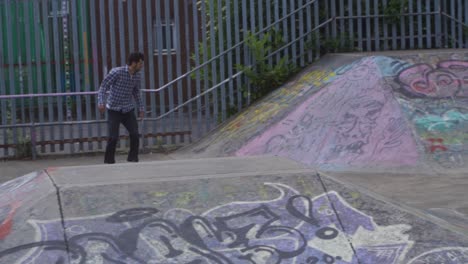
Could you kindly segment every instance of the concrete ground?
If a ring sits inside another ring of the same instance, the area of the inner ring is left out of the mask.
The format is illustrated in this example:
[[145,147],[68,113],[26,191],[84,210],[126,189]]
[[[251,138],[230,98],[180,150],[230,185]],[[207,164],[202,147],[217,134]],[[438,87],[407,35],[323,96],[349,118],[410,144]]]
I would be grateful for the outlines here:
[[0,186],[6,199],[0,203],[11,203],[5,207],[5,218],[0,229],[0,239],[7,237],[0,245],[0,263],[189,263],[198,264],[219,263],[260,264],[307,263],[368,264],[423,263],[427,264],[446,263],[462,264],[468,261],[468,237],[447,225],[440,224],[410,208],[399,207],[366,191],[339,182],[330,177],[291,160],[278,157],[231,157],[184,160],[169,160],[165,161],[51,168],[25,176],[5,186]]
[[[35,171],[46,169],[52,167],[84,166],[103,164],[104,153],[89,153],[87,154],[82,154],[73,156],[71,155],[58,155],[54,156],[52,155],[40,157],[36,160],[0,160],[0,183],[8,181]],[[150,152],[152,153],[140,154],[139,158],[143,162],[147,161],[168,160],[172,159],[169,154],[162,152]],[[116,153],[116,163],[126,163],[126,153]]]

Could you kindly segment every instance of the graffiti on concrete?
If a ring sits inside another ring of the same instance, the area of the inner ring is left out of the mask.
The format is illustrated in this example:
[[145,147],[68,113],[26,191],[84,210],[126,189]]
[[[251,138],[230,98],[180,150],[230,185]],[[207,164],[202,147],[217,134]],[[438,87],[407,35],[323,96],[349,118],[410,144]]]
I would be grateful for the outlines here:
[[211,138],[201,146],[194,150],[195,153],[203,152],[205,149],[218,143],[222,143],[222,149],[220,155],[232,154],[236,151],[243,145],[245,140],[253,136],[264,127],[278,119],[278,114],[282,113],[292,105],[301,100],[300,98],[306,94],[310,93],[319,89],[328,83],[334,80],[336,76],[335,72],[319,69],[300,76],[295,80],[285,84],[282,88],[275,91],[266,99],[251,107],[250,111],[246,111],[239,114],[230,122],[221,128],[215,137]]
[[441,61],[435,68],[428,64],[417,64],[405,69],[398,74],[398,81],[401,85],[403,90],[410,95],[417,97],[443,98],[468,97],[468,61]]
[[31,174],[0,184],[0,241],[5,239],[11,232],[13,224],[13,218],[16,212],[26,198],[27,194],[34,190],[36,187],[36,183],[46,175],[39,173],[31,173]]
[[468,248],[456,247],[445,248],[437,249],[427,252],[411,260],[408,264],[419,264],[436,263],[453,264],[464,263],[468,263]]
[[37,231],[40,241],[11,248],[0,253],[0,259],[14,256],[18,263],[63,263],[68,260],[67,251],[70,252],[70,263],[189,263],[193,264],[216,263],[361,263],[396,263],[402,261],[414,243],[406,233],[412,228],[407,225],[378,226],[371,217],[353,208],[337,193],[332,191],[312,198],[301,194],[289,186],[279,183],[265,183],[279,192],[278,197],[269,201],[235,202],[212,208],[200,215],[196,215],[185,209],[173,209],[163,212],[155,208],[135,208],[121,211],[113,214],[65,220],[68,242],[63,241],[63,235],[56,230],[61,224],[61,220],[39,221],[31,221]]
[[241,148],[236,154],[240,156],[247,155],[270,154],[289,157],[311,165],[322,164],[345,165],[390,164],[413,164],[419,159],[415,141],[411,138],[411,131],[404,118],[397,102],[393,97],[391,87],[382,80],[382,76],[375,62],[375,58],[371,57],[359,61],[337,70],[337,75],[331,83],[311,97],[285,118],[251,141]]
[[407,115],[414,125],[415,129],[426,149],[426,153],[441,166],[449,168],[462,166],[468,162],[468,61],[452,60],[436,62],[434,67],[430,64],[417,64],[404,69],[397,75],[396,82],[399,86],[400,93],[396,93]]

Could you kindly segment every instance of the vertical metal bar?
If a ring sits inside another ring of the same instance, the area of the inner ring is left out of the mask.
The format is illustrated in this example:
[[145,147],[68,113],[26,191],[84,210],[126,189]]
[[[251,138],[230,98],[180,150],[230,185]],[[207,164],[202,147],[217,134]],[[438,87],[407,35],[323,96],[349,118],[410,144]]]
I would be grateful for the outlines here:
[[[156,34],[156,41],[158,61],[158,83],[159,87],[164,86],[164,78],[163,55],[164,57],[163,50],[163,30],[162,25],[161,4],[161,0],[158,0],[155,2],[156,6],[156,21],[155,26]],[[166,91],[162,89],[159,93],[160,105],[160,114],[162,115],[166,113]],[[162,132],[164,133],[168,130],[167,119],[165,117],[161,119],[160,127]],[[151,101],[152,117],[155,118],[156,116],[156,112],[155,99],[153,99],[154,94],[152,92],[151,97]],[[155,132],[156,124],[154,124],[153,129],[153,133]],[[166,138],[162,139],[165,143]]]
[[429,14],[431,11],[431,0],[426,0],[426,12],[428,13],[426,16],[426,39],[427,43],[426,47],[430,49],[431,47],[432,49],[432,22],[431,15]]
[[[15,80],[15,73],[14,64],[15,64],[13,48],[13,26],[11,14],[12,6],[10,1],[5,2],[5,18],[7,26],[6,27],[6,36],[7,42],[8,60],[9,84],[8,84],[10,91],[10,95],[16,94],[15,87],[16,87]],[[17,116],[16,115],[16,100],[12,98],[10,106],[10,124],[14,126],[16,123]],[[18,145],[17,132],[17,128],[15,127],[10,131],[13,140],[13,144]],[[14,153],[16,156],[16,149]]]
[[[383,19],[383,35],[384,33],[383,40],[384,50],[389,50],[388,39],[389,41],[388,26],[387,19],[385,16]],[[383,0],[382,2],[383,8],[386,8],[387,6],[387,0]]]
[[[94,41],[91,41],[92,49],[92,56],[93,86],[94,90],[98,90],[99,88],[98,54],[97,43],[97,31],[96,10],[96,6],[98,3],[94,0],[90,5],[89,9],[90,11],[90,19],[91,39]],[[100,115],[98,107],[94,106],[94,110],[95,120],[99,119]],[[97,130],[97,137],[101,137],[101,124],[96,124]],[[93,132],[92,126],[90,125],[91,130],[89,133],[89,137],[93,137],[95,136]],[[101,147],[101,141],[98,141],[98,149],[102,148]],[[92,142],[89,149],[93,150],[93,144]],[[97,97],[93,99],[97,102]],[[91,119],[93,117],[88,117]],[[89,113],[91,114],[91,110]]]
[[[24,3],[24,11],[23,16],[24,14],[25,37],[26,55],[27,69],[27,83],[29,95],[34,93],[33,86],[33,76],[34,74],[32,68],[32,62],[33,58],[31,50],[31,46],[34,44],[31,38],[30,17],[30,12],[34,10],[29,9],[28,3]],[[34,111],[35,105],[34,103],[35,99],[31,97],[29,99],[28,111],[29,113],[29,123],[35,123]],[[32,137],[32,130],[30,130],[30,140]]]
[[[173,40],[172,31],[172,27],[173,21],[171,20],[170,3],[173,1],[169,0],[165,0],[164,3],[165,15],[164,15],[166,27],[165,32],[165,36],[167,52],[167,61],[166,59],[167,67],[167,82],[172,81],[173,76],[173,72],[172,59],[173,58],[172,53],[173,46],[172,44]],[[174,86],[170,85],[168,88],[169,100],[169,109],[171,112],[169,116],[171,132],[175,130],[175,115],[173,111],[174,107]],[[173,135],[169,143],[174,143],[175,138]]]
[[[249,26],[247,18],[247,8],[248,8],[246,0],[242,0],[242,8],[243,26],[242,30],[243,34],[243,41],[247,40]],[[246,102],[247,106],[249,106],[251,102],[251,86],[247,77],[245,77],[245,81],[247,90],[247,95]],[[249,57],[249,50],[248,46],[247,46],[244,41],[244,61],[243,65],[251,65],[251,61]],[[285,19],[283,26],[284,24],[284,30],[283,35],[287,40],[287,23]],[[283,0],[284,3],[287,0]]]
[[[24,79],[26,77],[23,60],[25,59],[23,53],[23,46],[25,42],[23,34],[24,21],[23,18],[23,9],[22,5],[25,3],[20,2],[16,2],[17,5],[15,11],[16,22],[15,26],[16,30],[15,30],[18,52],[17,56],[19,57],[17,62],[19,66],[19,86],[18,84],[20,94],[25,94]],[[25,108],[26,110],[25,103],[25,99],[21,97],[20,102],[21,118],[19,123],[26,121]],[[25,138],[26,132],[26,128],[22,126],[21,131],[21,136]],[[15,138],[19,135],[14,135]]]
[[312,39],[313,41],[313,39],[311,31],[312,31],[313,27],[312,5],[313,4],[308,4],[306,0],[307,5],[306,16],[306,22],[305,22],[307,27],[306,29],[309,33],[307,38],[308,48],[307,46],[308,52],[308,59],[307,61],[309,64],[313,62],[313,51],[311,47],[313,47]]
[[[191,63],[190,59],[191,49],[190,50],[191,45],[190,38],[191,40],[190,32],[193,32],[194,36],[199,31],[192,31],[190,27],[190,21],[191,15],[190,17],[189,9],[190,1],[183,1],[184,15],[184,25],[185,37],[186,69],[188,73],[191,69]],[[192,102],[188,104],[187,114],[188,122],[188,128],[191,133],[188,137],[189,144],[192,142],[193,120],[192,121],[193,113],[192,115],[193,109],[193,104]],[[187,88],[187,98],[190,99],[192,98],[192,78],[186,78]],[[193,47],[197,47],[195,44]]]
[[[140,52],[144,52],[144,45],[145,39],[144,41],[143,20],[143,16],[140,14],[143,14],[142,7],[142,0],[136,0],[137,12],[137,25],[138,47],[138,51]],[[141,133],[142,137],[143,147],[145,147],[148,145],[148,141],[146,136],[148,127],[146,124],[148,121],[145,120],[143,121],[145,125],[142,125],[141,129]],[[145,72],[147,71],[142,71],[141,82],[141,88],[147,88],[146,85],[146,79]],[[148,93],[144,92],[146,93],[143,93],[143,103],[146,106]],[[156,108],[151,108],[151,116],[155,116],[156,114]],[[145,58],[148,62],[151,58]],[[149,57],[153,54],[148,54]]]
[[380,51],[380,36],[379,13],[380,11],[378,5],[379,7],[379,0],[374,0],[374,16],[375,14],[374,23],[374,31],[375,37],[374,35],[375,41],[375,49],[376,51]]
[[135,51],[135,36],[134,23],[133,6],[135,2],[136,1],[127,1],[127,12],[128,22],[128,26],[129,34],[128,32],[129,41],[128,45],[130,53]]
[[409,43],[410,45],[410,49],[414,49],[415,47],[415,41],[414,36],[415,38],[414,25],[414,17],[413,12],[414,14],[413,0],[409,0],[409,35],[410,39]]
[[[51,50],[55,50],[54,49],[50,39],[50,26],[48,14],[48,0],[41,0],[42,6],[41,10],[42,12],[42,19],[44,27],[45,58],[44,58],[46,65],[46,89],[47,93],[52,93],[52,79],[53,81],[52,73]],[[48,97],[47,111],[48,115],[48,122],[53,122],[55,114],[54,107],[53,103],[54,99],[53,97]],[[49,139],[55,139],[55,127],[49,127],[48,129]],[[51,152],[55,152],[55,145],[51,144],[50,149]]]
[[[226,2],[226,36],[227,50],[231,50],[232,44],[232,28],[231,17],[232,13],[231,6],[231,1]],[[233,83],[232,79],[231,79],[228,84],[229,96],[229,109],[233,108],[235,104],[234,90]],[[233,52],[231,51],[227,54],[227,74],[229,78],[233,75]]]
[[[210,35],[210,39],[211,57],[213,57],[217,55],[216,50],[216,34],[215,30],[216,24],[215,26],[216,21],[214,7],[214,1],[217,1],[215,0],[210,0],[209,11],[210,21],[209,25]],[[214,122],[218,122],[218,99],[219,101],[217,89],[214,89],[212,93],[213,95],[213,114]],[[212,87],[216,85],[218,81],[217,66],[216,60],[213,60],[211,64],[212,77],[212,81],[211,85]]]
[[[152,20],[152,16],[153,8],[150,0],[146,0],[146,14],[147,44],[147,50],[146,54],[150,57],[147,59],[149,67],[149,88],[153,90],[155,85],[154,74],[154,60],[151,56],[154,52],[153,41],[151,37],[153,34],[151,30],[154,23]],[[159,66],[159,73],[158,77],[160,86],[162,86],[164,81],[163,72],[163,65],[162,61],[163,57],[163,41],[164,39],[163,34],[162,17],[160,12],[161,2],[162,1],[158,0],[155,7],[156,11],[157,29],[157,33],[156,38],[158,49],[158,60],[160,61]],[[150,101],[152,112],[152,117],[155,118],[156,116],[156,97],[155,93],[150,93]],[[165,101],[164,92],[161,92],[161,114],[165,113]],[[155,121],[152,127],[152,132],[153,134],[157,132],[157,126]],[[170,54],[171,50],[168,44],[167,52],[168,52],[167,56],[171,56]],[[167,128],[165,124],[162,124],[161,127],[165,132]],[[167,66],[169,72],[171,71],[171,67]],[[170,26],[167,23],[165,27]],[[164,121],[167,120],[163,117]],[[172,87],[168,89],[172,90]],[[168,38],[167,34],[165,37]]]
[[[453,19],[451,19],[451,30],[450,34],[451,38],[451,48],[455,48],[457,46],[456,39],[457,41],[456,32],[456,21]],[[451,18],[456,17],[455,12],[456,14],[455,7],[455,0],[451,0],[450,3],[451,7],[450,14]]]
[[355,47],[354,26],[354,17],[353,19],[354,14],[354,10],[353,4],[354,0],[348,0],[348,14],[350,18],[348,21],[349,25],[349,38],[351,47],[350,47],[353,51]]
[[[234,39],[236,46],[240,41],[240,30],[241,26],[239,16],[240,15],[239,10],[239,0],[233,0],[234,12],[234,27],[235,35],[234,33],[235,39]],[[237,112],[238,110],[239,112],[242,107],[242,78],[238,77],[236,81],[237,105]],[[240,65],[241,64],[241,60],[240,53],[241,55],[241,50],[239,46],[237,46],[235,50],[236,58],[236,65]],[[279,14],[279,8],[275,8],[275,14]],[[277,4],[278,1],[279,0],[275,0]]]
[[441,33],[442,29],[441,10],[440,0],[435,0],[435,4],[434,9],[436,13],[435,16],[435,42],[436,48],[442,48],[442,41],[441,43],[442,37]]
[[[3,22],[3,17],[2,10],[0,10],[0,28],[2,29],[0,32],[0,90],[0,95],[7,95],[6,75],[5,71],[7,63],[6,59],[8,50],[5,48],[3,40],[7,38],[3,29],[7,26]],[[0,104],[1,110],[0,115],[1,119],[1,123],[3,126],[7,125],[8,117],[9,113],[7,111],[7,100],[0,100]],[[7,144],[8,139],[7,138],[8,136],[7,129],[3,129],[3,140],[2,144]],[[3,151],[5,157],[7,157],[9,152],[8,148],[4,148]],[[3,5],[6,10],[6,3],[3,3]]]
[[[257,32],[256,31],[256,19],[255,4],[254,0],[250,0],[249,3],[250,3],[249,7],[250,13],[250,31],[253,33]],[[213,0],[209,0],[211,1]]]
[[340,46],[343,48],[345,44],[346,31],[345,28],[345,21],[344,16],[345,18],[345,13],[344,0],[339,0],[339,11],[341,19],[340,20],[340,29],[339,27],[340,35]]
[[[119,65],[124,65],[126,61],[126,44],[125,37],[128,33],[128,32],[125,34],[119,34],[119,38],[120,56],[120,61]],[[119,27],[118,27],[120,32],[124,32],[125,31],[124,22],[124,18],[125,18],[123,10],[123,1],[117,1],[118,3],[118,19]]]
[[[320,35],[320,29],[316,29],[315,34],[315,46],[317,49],[315,57],[317,60],[321,55],[320,48],[321,44]],[[314,22],[315,28],[319,28],[318,27],[320,23],[320,17],[319,10],[320,12],[319,5],[319,1],[315,1],[314,4]]]
[[[61,64],[60,47],[61,49],[60,40],[60,35],[58,25],[58,21],[57,17],[58,11],[57,1],[52,1],[53,11],[53,30],[54,46],[54,50],[55,68],[56,92],[62,92],[61,86],[63,82]],[[64,120],[64,115],[63,111],[64,107],[63,103],[63,96],[57,97],[58,113],[58,122],[62,123]],[[60,141],[63,142],[64,138],[64,126],[60,124],[60,132],[59,130],[60,137]],[[62,142],[60,145],[60,150],[64,151],[64,145]]]
[[[75,87],[75,91],[81,91],[81,86],[80,79],[81,81],[80,70],[80,58],[79,43],[78,39],[79,35],[78,19],[77,6],[77,0],[71,0],[72,24],[72,28],[73,58]],[[82,120],[81,96],[76,96],[77,113],[78,121]],[[78,135],[79,138],[83,138],[83,128],[81,124],[79,124]],[[81,142],[80,146],[80,150],[83,150],[83,145]],[[69,130],[73,131],[73,127],[71,125]],[[73,143],[71,143],[71,148],[73,151]],[[84,17],[81,17],[81,20],[84,20]],[[87,33],[83,32],[81,33],[85,35]],[[83,45],[87,45],[87,43],[83,43]],[[71,135],[70,135],[73,140],[72,133]]]
[[[208,49],[207,36],[208,36],[206,28],[207,22],[207,10],[205,1],[201,1],[201,8],[200,12],[202,16],[201,17],[201,24],[202,38],[201,36],[202,42],[203,58],[202,60],[205,64],[208,60]],[[211,117],[209,93],[206,93],[205,96],[205,126],[207,133],[211,128]],[[203,75],[204,85],[204,91],[206,91],[210,88],[209,84],[210,82],[208,73],[209,71],[210,65],[206,64],[203,69],[204,77]],[[212,0],[210,0],[210,1],[212,5]],[[246,19],[246,16],[243,17]]]
[[423,32],[422,17],[421,12],[422,14],[422,8],[421,1],[417,1],[417,5],[418,19],[418,48],[423,48],[423,35],[422,37]]
[[257,4],[258,10],[258,19],[259,19],[258,23],[259,27],[259,31],[260,31],[264,28],[263,21],[264,17],[263,8],[263,0],[257,0],[258,6]]
[[[324,1],[325,3],[324,10],[319,11],[321,12],[325,12],[325,16],[327,20],[330,18],[330,14],[329,3],[330,0],[326,0]],[[328,24],[325,28],[325,39],[328,40],[329,40],[330,36],[330,24],[332,23],[328,23]]]
[[[199,31],[199,15],[197,7],[197,0],[192,0],[193,24],[194,45],[195,55],[194,53],[195,67],[199,67],[200,63],[200,54]],[[197,121],[196,138],[200,138],[202,134],[202,129],[201,125],[202,119],[202,104],[200,96],[201,92],[201,79],[200,70],[196,70],[195,75],[196,73],[196,93],[197,117]]]
[[[182,68],[181,70],[182,65],[181,61],[182,45],[181,46],[182,34],[181,28],[180,15],[181,15],[179,5],[179,1],[173,1],[174,5],[174,9],[175,23],[174,27],[175,29],[174,35],[172,37],[175,45],[176,55],[176,76],[182,76]],[[178,106],[183,104],[183,100],[182,82],[183,80],[177,80],[177,92]],[[178,109],[179,130],[183,130],[184,123],[183,116],[184,108]],[[179,135],[181,142],[184,142],[184,135]],[[187,37],[184,41],[189,41]],[[184,4],[185,6],[185,1]]]
[[[443,48],[447,48],[448,46],[448,37],[449,39],[448,32],[448,23],[447,18],[446,16],[442,16],[443,37],[444,41],[443,46],[444,44]],[[442,7],[441,7],[443,12],[447,12],[447,1],[441,1]]]
[[[465,2],[464,5],[464,21],[464,25],[465,43],[465,48],[468,48],[468,3]],[[436,0],[437,2],[441,0]],[[439,5],[440,7],[440,4]]]
[[363,40],[362,23],[362,1],[357,0],[357,7],[358,25],[358,47],[359,51],[363,51]]
[[[406,26],[405,15],[403,14],[400,17],[400,47],[398,48],[405,50],[406,48]],[[403,13],[404,7],[404,4],[407,3],[403,1],[400,5]]]
[[372,51],[372,41],[371,24],[371,20],[370,15],[371,17],[370,8],[370,4],[371,6],[370,0],[366,0],[366,47],[367,51]]
[[294,12],[296,8],[295,5],[295,0],[290,0],[290,7],[291,13],[293,13],[290,18],[291,27],[290,30],[291,34],[291,38],[292,46],[291,44],[292,54],[292,60],[296,66],[297,62],[297,52],[296,35],[296,16]]
[[331,6],[330,4],[331,14],[332,22],[331,35],[333,40],[336,40],[337,36],[337,29],[336,12],[336,0],[331,0]]
[[[119,40],[118,44],[120,51],[118,64],[119,66],[127,64],[126,63],[126,57],[125,53],[126,45],[124,35],[120,33],[119,36]],[[125,32],[124,22],[123,1],[117,1],[118,30],[115,32]],[[129,140],[125,139],[118,142],[122,145],[123,143],[127,149],[129,146]],[[125,35],[126,35],[129,33],[126,33]]]
[[307,11],[307,8],[304,8],[303,0],[299,0],[298,8],[301,8],[301,11],[299,13],[299,36],[301,37],[299,43],[300,64],[301,67],[304,67],[305,64],[304,43],[305,38],[303,37],[305,32],[304,31],[304,11]]
[[110,36],[111,57],[111,68],[117,67],[116,54],[117,53],[116,48],[117,44],[115,34],[118,32],[116,32],[114,8],[114,1],[107,1],[108,5],[109,9],[108,8],[109,14],[109,28],[105,31],[109,32]]
[[[84,87],[85,91],[89,92],[91,88],[90,73],[90,66],[92,62],[90,59],[89,48],[90,46],[88,41],[89,37],[88,24],[90,19],[87,16],[89,13],[87,6],[88,1],[80,1],[80,11],[81,23],[82,41],[84,64],[84,83]],[[85,96],[85,108],[86,120],[92,120],[91,99],[90,94]],[[92,125],[86,125],[87,129],[87,136],[90,137],[92,133]],[[88,141],[88,149],[93,149],[93,143]],[[81,111],[78,111],[78,120],[82,120],[82,115]],[[83,151],[83,143],[80,142],[79,146],[81,151]],[[78,96],[77,103],[81,105],[81,101]],[[89,3],[90,5],[94,5],[95,1]],[[80,134],[81,132],[81,124],[80,126]]]
[[37,159],[36,142],[36,133],[35,124],[34,122],[35,121],[31,122],[30,130],[31,142],[31,149],[32,159],[35,160]]
[[[217,15],[218,43],[218,49],[220,54],[224,52],[224,34],[223,30],[224,26],[223,17],[223,0],[217,0]],[[227,112],[226,103],[226,89],[225,85],[221,85],[220,90],[221,88],[221,98],[220,96],[221,104],[221,121],[227,120],[226,119],[226,110]],[[219,67],[220,81],[224,81],[225,77],[225,69],[224,56],[222,56],[219,60]]]
[[[266,27],[268,27],[269,28],[271,24],[271,10],[272,12],[271,5],[271,1],[266,1]],[[273,62],[273,58],[271,56],[268,60],[268,64],[271,66]],[[274,28],[270,28],[269,31],[272,31],[273,29]]]
[[398,49],[398,45],[397,38],[398,40],[397,29],[397,25],[398,24],[394,23],[392,25],[392,48],[393,50],[397,50]]
[[[288,26],[288,21],[289,20],[285,19],[283,21],[283,39],[284,43],[289,43],[289,36],[288,31],[289,33]],[[286,18],[286,17],[288,13],[288,6],[286,0],[283,0],[282,3],[282,18]],[[287,50],[291,48],[287,48],[285,49],[284,50],[284,56],[288,56],[289,51]],[[248,104],[250,104],[249,102]]]
[[463,9],[462,0],[458,0],[458,9],[457,7],[458,13],[458,19],[459,23],[458,24],[458,48],[463,48],[464,46],[463,40],[464,36],[463,27]]
[[[107,37],[106,16],[104,2],[104,0],[99,0],[100,25],[101,51],[102,64],[104,68],[102,69],[104,77],[109,72],[108,65],[107,43],[108,43]],[[102,143],[103,142],[99,141],[98,145],[101,150],[103,148]],[[100,114],[98,109],[96,109],[97,117],[101,117],[101,114]],[[100,132],[101,124],[99,124],[99,131],[98,129],[99,136],[103,136]],[[106,117],[107,113],[105,112],[104,116]]]

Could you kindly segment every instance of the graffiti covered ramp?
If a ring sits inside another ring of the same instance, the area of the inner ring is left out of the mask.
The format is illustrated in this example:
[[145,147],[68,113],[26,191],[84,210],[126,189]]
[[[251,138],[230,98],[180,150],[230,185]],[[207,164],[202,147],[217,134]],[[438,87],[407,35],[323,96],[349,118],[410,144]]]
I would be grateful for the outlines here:
[[468,52],[464,50],[435,50],[419,52],[388,52],[370,55],[365,53],[327,55],[316,64],[306,69],[294,79],[195,144],[178,152],[179,157],[202,157],[268,155],[284,156],[319,169],[346,170],[352,168],[427,168],[440,170],[453,169],[459,170],[468,169]]
[[[0,263],[184,263],[197,264],[220,263],[263,264],[286,263],[376,263],[380,264],[409,263],[466,263],[468,259],[468,237],[417,216],[413,212],[395,207],[355,188],[347,187],[300,164],[280,157],[233,157],[195,160],[166,161],[147,163],[58,168],[31,175],[1,185],[2,216],[4,220],[0,228]],[[28,201],[20,199],[27,193]]]
[[429,50],[421,51],[345,54],[330,54],[302,72],[298,76],[203,139],[177,153],[176,157],[202,157],[268,155],[287,157],[321,171],[325,171],[336,178],[374,191],[388,198],[419,209],[434,216],[468,231],[468,114],[468,50]]

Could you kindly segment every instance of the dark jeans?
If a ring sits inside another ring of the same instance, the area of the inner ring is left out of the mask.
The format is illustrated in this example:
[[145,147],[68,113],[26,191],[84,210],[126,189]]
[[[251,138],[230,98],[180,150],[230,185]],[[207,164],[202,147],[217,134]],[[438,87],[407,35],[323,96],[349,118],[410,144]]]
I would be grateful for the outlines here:
[[121,122],[129,132],[130,142],[130,152],[129,150],[127,161],[134,162],[138,162],[139,138],[138,125],[137,120],[135,114],[133,110],[129,112],[125,113],[108,109],[108,139],[104,161],[104,163],[108,163],[111,164],[115,163],[115,156],[116,146],[119,139],[119,129]]

